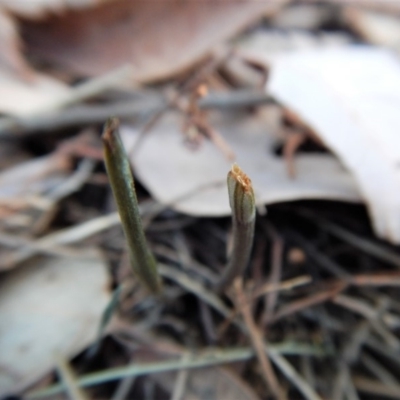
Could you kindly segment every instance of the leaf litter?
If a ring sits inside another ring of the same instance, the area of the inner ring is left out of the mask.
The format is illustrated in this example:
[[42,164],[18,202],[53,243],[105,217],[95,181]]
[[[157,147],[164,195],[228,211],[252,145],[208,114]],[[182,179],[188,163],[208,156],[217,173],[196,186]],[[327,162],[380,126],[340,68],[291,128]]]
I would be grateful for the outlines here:
[[[297,179],[292,179],[288,176],[284,159],[273,153],[280,143],[279,137],[272,130],[274,119],[272,113],[261,113],[254,115],[235,113],[216,113],[210,116],[211,123],[233,150],[236,160],[252,179],[257,203],[264,204],[308,198],[337,199],[351,201],[359,201],[360,197],[351,176],[333,156],[320,154],[300,155],[296,157]],[[146,187],[159,202],[170,205],[181,212],[201,216],[221,216],[231,214],[225,188],[226,171],[230,169],[230,161],[225,159],[211,142],[204,141],[198,150],[190,150],[185,145],[181,130],[182,122],[180,115],[171,113],[167,115],[157,124],[133,153],[132,159],[137,176]],[[120,130],[127,149],[134,147],[140,131],[124,125]],[[161,141],[163,146],[158,146]]]
[[[7,209],[1,214],[0,237],[2,287],[0,307],[15,307],[1,320],[3,337],[15,340],[1,355],[10,355],[0,378],[7,380],[6,394],[21,394],[22,389],[33,383],[25,398],[42,398],[63,391],[90,399],[111,398],[252,398],[272,399],[275,390],[279,398],[346,398],[396,397],[400,379],[399,352],[398,248],[374,236],[363,201],[371,211],[374,227],[381,236],[396,241],[396,203],[384,198],[389,177],[395,193],[396,181],[381,165],[396,165],[394,103],[398,89],[394,53],[372,47],[355,49],[356,31],[367,42],[393,48],[397,45],[359,25],[359,21],[346,17],[347,3],[332,0],[329,4],[286,5],[277,1],[269,7],[247,1],[234,6],[186,3],[128,5],[121,1],[15,2],[0,1],[2,14],[0,83],[1,103],[0,134],[5,157],[0,174],[0,188],[9,194]],[[98,141],[99,126],[111,113],[123,118],[122,134],[130,153],[147,237],[165,280],[165,299],[150,298],[131,275],[118,216],[114,210],[96,139],[87,140],[83,128],[91,127]],[[253,255],[242,285],[221,295],[210,290],[226,264],[229,239],[229,207],[224,179],[234,157],[253,181],[259,206]],[[366,196],[365,184],[350,157],[364,148],[350,145],[350,132],[340,145],[338,123],[353,111],[376,143],[362,164],[379,176],[378,196]],[[363,1],[363,12],[397,21],[394,2]],[[339,94],[336,106],[321,102],[322,90]],[[38,326],[34,319],[57,306],[57,313]],[[109,287],[117,290],[119,301],[110,301]],[[74,326],[82,335],[64,337]],[[58,146],[67,136],[73,142]],[[39,313],[26,311],[35,304]],[[308,86],[302,90],[299,75]],[[333,121],[330,111],[339,110]]]
[[353,175],[368,206],[377,235],[396,243],[400,243],[400,215],[399,178],[397,168],[400,157],[397,131],[400,123],[396,107],[399,101],[400,85],[400,63],[392,54],[384,50],[362,47],[351,47],[347,48],[289,55],[278,58],[272,66],[271,79],[267,87],[268,92],[281,102],[292,109],[311,126],[324,143],[338,156]]
[[[92,253],[91,259],[75,259],[72,264],[68,259],[52,258],[41,258],[40,262],[33,260],[8,276],[3,277],[1,285],[0,314],[1,318],[0,363],[2,372],[0,376],[0,394],[5,395],[11,391],[22,390],[50,371],[54,364],[54,353],[57,352],[68,357],[78,353],[95,339],[97,324],[109,298],[107,287],[108,278],[105,265],[98,253]],[[22,358],[25,362],[17,363],[14,361]]]

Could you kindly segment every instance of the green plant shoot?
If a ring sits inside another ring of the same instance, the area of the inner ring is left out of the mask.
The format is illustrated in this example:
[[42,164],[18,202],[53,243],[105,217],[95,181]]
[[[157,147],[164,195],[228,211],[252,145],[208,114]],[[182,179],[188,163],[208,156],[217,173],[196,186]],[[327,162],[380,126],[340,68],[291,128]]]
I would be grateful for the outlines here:
[[233,246],[229,261],[219,281],[216,285],[216,290],[221,292],[231,285],[234,279],[238,276],[242,275],[249,261],[254,239],[254,233],[256,210],[254,193],[251,181],[247,175],[243,172],[237,164],[234,164],[228,174],[227,181],[229,200],[232,211],[233,239]]
[[157,270],[156,262],[147,245],[140,217],[133,177],[131,170],[129,161],[118,132],[119,122],[117,118],[110,118],[105,124],[102,138],[103,140],[105,164],[124,232],[128,245],[132,267],[135,274],[151,293],[156,294],[160,293],[162,288],[161,280]]

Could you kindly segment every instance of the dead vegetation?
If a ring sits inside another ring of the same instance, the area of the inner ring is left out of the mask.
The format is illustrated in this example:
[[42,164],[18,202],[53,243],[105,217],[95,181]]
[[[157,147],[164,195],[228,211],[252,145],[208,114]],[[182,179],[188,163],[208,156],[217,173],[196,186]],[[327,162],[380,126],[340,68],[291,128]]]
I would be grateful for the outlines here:
[[[321,2],[131,2],[121,0],[32,2],[0,0],[0,396],[27,399],[170,399],[174,400],[225,399],[400,399],[400,252],[399,138],[400,68],[399,57],[400,7],[391,1]],[[120,118],[122,142],[127,150],[135,179],[141,220],[164,283],[161,297],[149,294],[132,273],[129,254],[104,165],[101,132],[110,115]],[[257,208],[253,246],[247,271],[224,287],[216,290],[233,249],[226,175],[236,160],[252,181]]]

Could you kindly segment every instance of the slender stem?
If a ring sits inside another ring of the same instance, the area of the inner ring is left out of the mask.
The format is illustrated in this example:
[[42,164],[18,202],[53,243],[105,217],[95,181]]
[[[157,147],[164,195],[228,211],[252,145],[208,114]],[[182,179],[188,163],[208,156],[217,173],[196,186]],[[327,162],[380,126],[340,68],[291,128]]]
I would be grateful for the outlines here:
[[126,239],[127,239],[131,262],[134,272],[141,281],[152,293],[156,294],[160,293],[162,287],[155,260],[147,245],[142,225],[135,191],[134,182],[129,161],[118,133],[119,122],[117,118],[112,118],[107,121],[104,128],[103,137],[105,161],[107,171],[122,224]]
[[56,357],[58,370],[62,384],[66,390],[71,400],[88,400],[88,398],[79,385],[72,369],[68,362],[61,357],[57,355]]
[[255,221],[255,200],[251,180],[243,172],[237,164],[233,164],[231,171],[228,173],[227,182],[230,205],[232,210],[233,240],[233,249],[228,263],[224,270],[220,279],[215,286],[216,291],[222,292],[231,285],[235,278],[242,275],[248,263],[253,245]]
[[[186,359],[171,360],[148,363],[139,363],[122,367],[117,367],[107,370],[90,373],[77,379],[79,386],[86,387],[104,383],[121,379],[126,377],[141,376],[149,374],[186,369],[191,369],[248,360],[254,357],[254,350],[250,348],[229,348],[227,349],[214,349],[195,355]],[[296,355],[308,355],[323,356],[328,355],[321,348],[302,343],[288,342],[284,342],[269,345],[269,351],[281,354]],[[62,392],[65,387],[61,384],[57,384],[25,394],[25,398],[29,400],[44,398]]]

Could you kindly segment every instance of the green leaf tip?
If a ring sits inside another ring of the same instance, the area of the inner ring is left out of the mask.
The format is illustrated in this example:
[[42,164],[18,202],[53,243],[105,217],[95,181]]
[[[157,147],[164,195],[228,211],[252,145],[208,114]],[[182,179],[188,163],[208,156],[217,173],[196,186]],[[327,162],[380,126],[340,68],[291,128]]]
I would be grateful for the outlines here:
[[105,124],[102,137],[104,148],[104,157],[107,172],[120,217],[125,236],[127,241],[133,270],[135,274],[148,290],[154,294],[160,293],[162,289],[162,285],[155,260],[147,245],[141,221],[134,183],[129,161],[118,132],[119,126],[119,122],[117,118],[110,118]]

